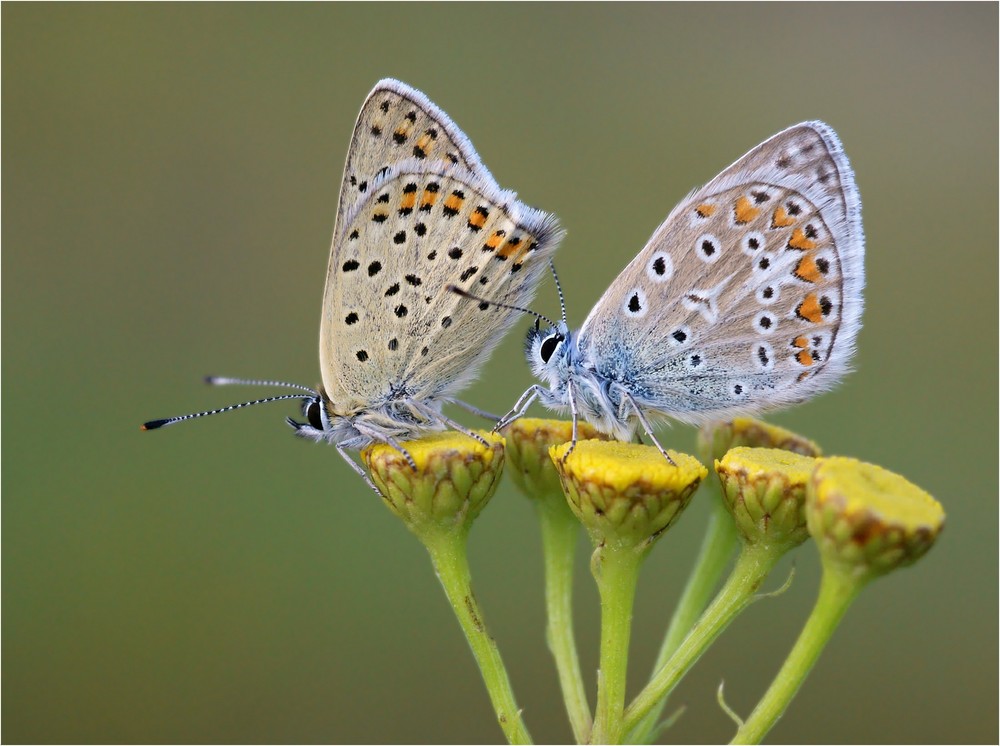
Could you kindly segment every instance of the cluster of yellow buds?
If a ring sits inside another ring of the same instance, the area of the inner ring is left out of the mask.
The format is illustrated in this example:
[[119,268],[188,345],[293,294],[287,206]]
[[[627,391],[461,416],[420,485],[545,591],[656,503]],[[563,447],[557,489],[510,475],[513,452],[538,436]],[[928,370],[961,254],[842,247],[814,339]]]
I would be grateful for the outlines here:
[[[823,560],[824,578],[817,607],[771,688],[737,734],[736,742],[758,742],[782,714],[855,594],[871,579],[917,560],[932,546],[944,524],[944,511],[935,500],[903,478],[882,468],[844,457],[823,457],[817,444],[788,430],[745,417],[700,430],[698,444],[700,458],[670,450],[666,459],[658,448],[609,440],[581,422],[573,443],[571,422],[523,419],[512,424],[505,436],[481,432],[482,441],[454,432],[435,434],[397,447],[381,444],[364,449],[363,459],[386,504],[427,547],[479,663],[500,723],[511,743],[529,741],[498,653],[471,590],[464,547],[469,529],[495,492],[508,456],[513,480],[538,508],[545,546],[548,635],[577,741],[618,743],[630,736],[648,737],[646,726],[685,671],[724,628],[754,597],[757,588],[781,555],[813,537]],[[728,553],[737,535],[744,546],[728,581],[680,646],[665,643],[661,662],[646,688],[626,707],[625,678],[632,605],[639,567],[650,549],[678,519],[709,472],[704,463],[714,466],[725,510],[729,513]],[[602,634],[597,707],[591,719],[573,638],[571,604],[572,558],[580,524],[588,531],[595,548],[591,564],[602,601]]]

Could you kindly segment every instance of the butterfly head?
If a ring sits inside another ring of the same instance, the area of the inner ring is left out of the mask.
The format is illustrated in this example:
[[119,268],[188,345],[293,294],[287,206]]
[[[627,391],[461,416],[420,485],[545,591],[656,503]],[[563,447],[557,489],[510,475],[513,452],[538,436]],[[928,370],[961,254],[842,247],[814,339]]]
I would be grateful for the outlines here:
[[321,389],[313,397],[302,399],[301,410],[304,423],[290,418],[286,420],[297,436],[318,442],[327,442],[350,448],[360,448],[371,442],[371,438],[363,436],[351,418],[333,413],[331,403],[325,392]]
[[547,383],[550,389],[561,388],[574,362],[576,355],[576,340],[565,321],[543,327],[537,319],[535,325],[529,330],[525,345],[525,353],[534,375]]
[[300,422],[287,417],[288,424],[295,430],[295,435],[317,441],[323,441],[328,439],[327,434],[333,430],[333,423],[328,411],[323,393],[319,392],[314,397],[303,399],[301,405],[301,411],[305,422]]

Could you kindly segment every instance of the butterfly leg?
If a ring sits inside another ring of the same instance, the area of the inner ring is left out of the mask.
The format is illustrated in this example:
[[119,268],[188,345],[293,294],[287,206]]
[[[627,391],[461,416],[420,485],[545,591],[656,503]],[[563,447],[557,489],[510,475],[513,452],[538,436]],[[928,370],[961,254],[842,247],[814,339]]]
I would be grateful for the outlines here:
[[[623,421],[627,419],[629,415],[629,411],[633,408],[632,402],[623,395],[620,403],[617,409],[618,418]],[[637,429],[633,434],[631,442],[641,445],[645,445],[645,443],[640,432]],[[620,387],[619,390],[623,391]]]
[[497,422],[499,418],[497,415],[478,408],[466,402],[457,399],[449,400],[449,402],[464,409],[474,415],[493,422]]
[[520,418],[531,404],[538,396],[541,391],[541,387],[537,384],[531,386],[524,392],[515,405],[508,413],[498,420],[492,432],[498,432],[506,427],[514,421]]
[[676,464],[656,438],[652,428],[636,401],[627,391],[623,391],[623,396],[630,403],[632,408],[644,429],[646,434],[651,440],[653,444],[667,460],[671,465],[676,466]]
[[400,453],[405,459],[413,471],[417,471],[417,465],[411,454],[394,438],[381,432],[360,426],[355,422],[355,427],[364,435],[370,438],[375,442],[379,442],[384,443]]
[[411,407],[420,412],[430,419],[444,424],[452,429],[480,442],[484,446],[488,448],[491,446],[483,437],[443,414],[414,400],[407,399],[406,402]]
[[348,464],[380,498],[385,499],[382,494],[361,466],[353,459],[349,455],[341,446],[337,445],[336,449],[339,454]]
[[572,418],[571,445],[560,460],[563,465],[577,445],[578,439],[578,413],[572,380],[567,381],[567,396]]

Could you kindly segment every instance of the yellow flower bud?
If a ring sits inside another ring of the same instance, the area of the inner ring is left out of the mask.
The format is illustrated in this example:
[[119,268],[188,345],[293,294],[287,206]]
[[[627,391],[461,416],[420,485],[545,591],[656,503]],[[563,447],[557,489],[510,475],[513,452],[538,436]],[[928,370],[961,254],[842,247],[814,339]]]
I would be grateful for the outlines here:
[[[507,442],[507,458],[510,464],[509,474],[521,491],[531,499],[555,494],[562,500],[562,494],[558,472],[549,456],[550,447],[568,442],[572,436],[572,423],[568,421],[545,419],[521,418],[510,425],[505,434]],[[611,437],[600,433],[587,422],[578,422],[578,440],[605,439]]]
[[416,469],[412,468],[403,454],[387,444],[375,444],[363,449],[362,456],[374,482],[382,494],[388,507],[401,518],[410,530],[417,533],[430,526],[467,528],[488,502],[497,487],[504,463],[504,439],[499,435],[479,432],[490,443],[488,447],[464,434],[450,431],[430,435],[402,444],[415,462]]
[[945,516],[942,506],[928,494],[902,477],[878,466],[843,457],[820,458],[809,484],[807,507],[808,529],[818,544],[823,560],[856,577],[871,578],[914,562],[927,552],[943,528]]
[[789,430],[756,419],[742,417],[726,422],[703,426],[698,432],[698,452],[704,463],[710,464],[717,459],[722,459],[726,452],[732,448],[741,446],[769,448],[776,448],[814,457],[821,455],[820,447],[814,442]]
[[724,503],[734,517],[737,527],[745,542],[781,545],[790,548],[798,545],[808,538],[805,513],[806,490],[817,460],[790,451],[771,448],[736,447],[728,451],[721,461],[715,461],[715,468],[720,478]]
[[670,451],[674,464],[670,464],[655,447],[614,441],[587,440],[579,442],[564,464],[563,457],[570,447],[569,443],[551,447],[550,455],[559,475],[563,489],[571,508],[590,533],[595,543],[637,547],[650,545],[676,520],[707,473],[705,467],[692,456]]

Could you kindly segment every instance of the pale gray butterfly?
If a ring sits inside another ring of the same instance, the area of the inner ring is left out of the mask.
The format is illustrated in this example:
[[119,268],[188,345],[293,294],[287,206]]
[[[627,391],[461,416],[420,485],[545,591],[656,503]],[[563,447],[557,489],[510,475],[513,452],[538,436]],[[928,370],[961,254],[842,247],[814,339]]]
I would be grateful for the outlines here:
[[[505,306],[529,303],[562,234],[555,217],[527,206],[497,184],[462,131],[422,93],[396,80],[384,79],[375,86],[362,106],[350,145],[341,189],[325,286],[320,329],[321,390],[280,382],[212,377],[209,383],[287,386],[307,393],[271,397],[211,411],[145,423],[142,429],[153,429],[185,420],[265,402],[301,398],[305,423],[287,419],[299,436],[330,443],[371,486],[361,467],[345,451],[384,441],[408,456],[401,442],[448,426],[483,440],[442,413],[442,404],[453,403],[479,414],[485,414],[455,399],[455,394],[469,383],[519,314]],[[456,287],[482,295],[479,305],[466,301],[447,288]]]
[[694,425],[801,402],[831,387],[848,369],[861,323],[864,249],[860,198],[849,162],[833,129],[815,120],[794,126],[763,142],[680,203],[654,233],[645,247],[611,284],[577,333],[569,331],[564,312],[562,322],[528,333],[527,357],[534,373],[548,386],[531,386],[497,428],[519,417],[536,397],[547,407],[572,413],[575,435],[578,416],[622,440],[631,440],[639,426],[666,456],[653,433],[653,420],[669,418]]

